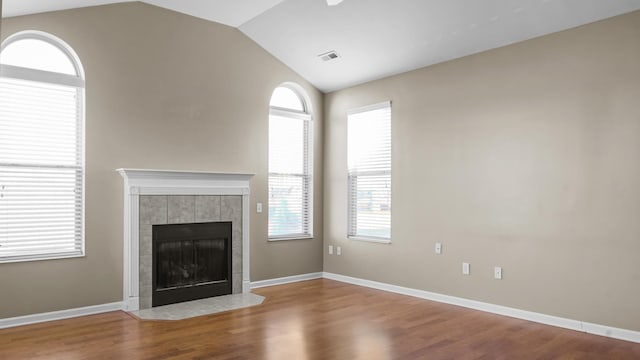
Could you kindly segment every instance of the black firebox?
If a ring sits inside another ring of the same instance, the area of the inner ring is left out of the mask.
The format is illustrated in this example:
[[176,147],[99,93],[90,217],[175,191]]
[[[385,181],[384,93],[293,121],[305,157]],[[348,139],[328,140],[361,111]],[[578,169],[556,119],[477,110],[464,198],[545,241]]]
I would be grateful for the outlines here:
[[232,222],[211,222],[203,223],[153,225],[152,237],[153,265],[153,280],[152,307],[222,295],[231,294],[232,290],[231,276],[232,262],[231,252],[232,240]]

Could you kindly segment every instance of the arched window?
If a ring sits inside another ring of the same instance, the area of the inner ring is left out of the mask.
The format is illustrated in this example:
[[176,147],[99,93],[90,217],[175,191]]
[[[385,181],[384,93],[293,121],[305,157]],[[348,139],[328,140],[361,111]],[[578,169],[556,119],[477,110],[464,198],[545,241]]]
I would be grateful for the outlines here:
[[275,89],[272,95],[270,103],[269,130],[269,217],[268,232],[270,240],[276,240],[300,238],[307,238],[312,236],[312,200],[313,196],[312,175],[312,142],[311,112],[302,90],[293,84],[285,84]]
[[0,262],[23,261],[80,256],[84,255],[83,217],[84,209],[84,73],[77,55],[66,43],[50,34],[34,31],[24,31],[11,36],[3,42],[0,52]]

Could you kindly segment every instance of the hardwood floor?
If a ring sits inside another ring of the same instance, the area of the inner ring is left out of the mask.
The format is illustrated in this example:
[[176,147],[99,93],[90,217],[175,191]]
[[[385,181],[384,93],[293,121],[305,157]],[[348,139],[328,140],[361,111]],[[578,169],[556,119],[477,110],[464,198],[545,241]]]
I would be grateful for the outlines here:
[[180,321],[141,321],[124,312],[115,312],[0,330],[0,359],[257,359],[290,360],[319,359],[492,359],[640,359],[640,344],[606,338],[515,319],[327,280],[321,279],[254,290],[267,298],[263,305]]

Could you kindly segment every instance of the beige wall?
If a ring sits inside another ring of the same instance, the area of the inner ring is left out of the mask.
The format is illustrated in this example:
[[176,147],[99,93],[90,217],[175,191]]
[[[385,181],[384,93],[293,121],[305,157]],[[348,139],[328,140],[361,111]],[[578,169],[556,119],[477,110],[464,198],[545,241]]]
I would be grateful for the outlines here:
[[[324,256],[325,271],[622,328],[640,331],[640,265],[640,40],[640,11],[597,23],[339,91],[325,96],[325,245],[342,245],[343,256]],[[346,240],[346,110],[385,100],[392,100],[393,162],[392,245]],[[493,265],[503,266],[502,281],[492,279]],[[461,262],[471,262],[471,276],[461,275]],[[443,255],[435,256],[433,248],[436,241],[443,242]]]
[[[3,20],[3,37],[26,28],[49,32],[65,40],[74,48],[83,63],[86,75],[86,257],[77,259],[0,264],[0,318],[120,301],[122,292],[123,183],[115,168],[175,169],[256,173],[251,184],[251,281],[322,271],[322,94],[235,29],[140,3],[127,3],[51,13]],[[268,102],[273,89],[284,81],[295,81],[307,90],[316,113],[315,175],[315,239],[272,243],[267,242],[267,212],[256,214],[255,202],[267,203]]]

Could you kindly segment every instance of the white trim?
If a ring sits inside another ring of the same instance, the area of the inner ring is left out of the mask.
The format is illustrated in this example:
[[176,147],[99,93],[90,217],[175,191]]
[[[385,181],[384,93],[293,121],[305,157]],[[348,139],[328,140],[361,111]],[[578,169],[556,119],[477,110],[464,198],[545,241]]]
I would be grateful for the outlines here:
[[13,34],[4,40],[1,45],[1,51],[12,43],[15,42],[26,39],[35,39],[43,41],[55,47],[67,56],[74,67],[79,78],[84,79],[85,75],[81,60],[80,59],[71,46],[61,39],[49,33],[35,30],[25,30]]
[[348,110],[346,115],[351,115],[370,111],[382,109],[391,107],[391,101],[385,101],[378,103],[364,106]]
[[312,235],[301,234],[298,236],[290,236],[274,237],[270,237],[266,240],[269,242],[288,241],[303,240],[307,240],[314,239],[314,236]]
[[30,81],[44,82],[75,87],[85,89],[85,73],[80,59],[71,46],[61,39],[51,34],[41,31],[31,30],[27,30],[12,34],[2,42],[0,52],[12,43],[27,39],[34,39],[46,42],[61,51],[68,59],[73,66],[77,74],[75,75],[46,71],[37,69],[26,68],[4,64],[0,65],[0,76]]
[[[82,258],[86,256],[84,250],[80,253],[70,253],[72,254],[64,253],[52,253],[49,255],[43,256],[39,256],[29,255],[17,257],[0,257],[0,264],[7,263],[32,262],[34,261],[51,260],[69,259],[76,258]],[[84,242],[83,245],[83,249],[84,249]]]
[[[294,91],[302,101],[304,109],[303,113],[311,115],[314,113],[313,104],[310,99],[305,88],[294,82],[284,82],[277,86],[274,90],[279,87],[283,87],[288,88]],[[283,109],[289,111],[296,111],[291,109]],[[282,109],[282,108],[277,107],[272,108]]]
[[[391,223],[393,190],[392,169],[393,165],[392,156],[393,149],[391,101],[387,101],[349,110],[347,117],[347,224],[347,237],[366,242],[391,243],[392,227]],[[369,183],[369,190],[375,192],[379,191],[388,192],[387,201],[381,201],[380,206],[385,202],[389,205],[388,224],[385,217],[372,221],[375,227],[383,232],[377,236],[369,236],[362,234],[363,230],[358,221],[360,212],[358,204],[361,196],[358,185],[362,178],[366,182],[373,177],[373,182]],[[354,147],[366,137],[375,137],[379,143],[374,150],[367,148],[364,154],[360,154],[359,159],[352,159],[354,152]],[[373,126],[377,129],[370,134],[363,133],[361,126],[369,127]],[[387,237],[384,233],[387,228],[389,232]]]
[[[16,65],[0,64],[0,77],[36,82],[45,84],[62,85],[75,88],[76,98],[75,104],[76,114],[75,118],[76,136],[75,140],[77,160],[76,165],[56,165],[50,166],[40,165],[39,168],[77,170],[80,174],[80,199],[79,217],[75,217],[74,232],[79,224],[80,230],[79,237],[74,234],[75,250],[58,253],[54,252],[57,246],[53,246],[49,252],[38,254],[22,254],[0,257],[0,263],[6,263],[75,258],[85,257],[86,240],[85,235],[86,215],[86,122],[85,76],[82,63],[72,47],[60,38],[46,32],[33,30],[28,30],[15,33],[6,38],[0,45],[0,55],[14,43],[24,40],[36,40],[44,42],[61,52],[73,67],[75,75],[37,69]],[[13,167],[19,167],[25,164],[12,163],[3,165]]]
[[193,195],[195,192],[199,195],[243,195],[248,194],[248,188],[237,186],[232,186],[228,187],[218,187],[214,188],[198,187],[181,188],[171,187],[146,187],[138,189],[138,195]]
[[251,289],[260,288],[270,286],[279,285],[297,282],[311,280],[315,279],[319,279],[323,277],[323,272],[318,272],[316,273],[311,273],[291,276],[257,281],[251,283]]
[[26,68],[10,65],[2,64],[0,67],[0,76],[10,78],[29,81],[48,83],[66,86],[79,88],[83,89],[85,86],[85,80],[77,76],[41,70]]
[[254,174],[238,173],[227,173],[203,171],[195,171],[145,169],[120,168],[115,170],[124,177],[142,187],[155,186],[159,187],[177,185],[195,187],[201,186],[210,189],[212,181],[218,181],[225,187],[233,186],[248,187],[247,183]]
[[123,304],[120,302],[113,302],[115,303],[110,303],[70,309],[58,311],[43,313],[0,319],[0,329],[38,323],[90,315],[114,311],[118,311],[123,309]]
[[283,109],[271,106],[270,109],[269,116],[272,116],[284,118],[292,118],[300,120],[312,122],[312,118],[310,114],[306,113],[301,113],[294,110],[287,109]]
[[327,272],[323,272],[323,278],[352,284],[424,299],[463,307],[539,323],[602,336],[639,343],[640,343],[640,331],[635,331],[607,326],[588,323],[580,321],[502,306],[468,299],[399,286]]
[[[435,293],[357,278],[326,272],[318,272],[252,282],[250,284],[251,289],[266,287],[323,278],[380,290],[464,307],[539,323],[632,342],[640,343],[640,332],[585,322],[516,309],[457,297]],[[111,311],[126,310],[127,304],[120,302],[110,303],[58,311],[28,315],[10,318],[0,319],[0,329],[44,322],[97,314]]]
[[270,100],[269,115],[269,123],[273,117],[278,118],[291,118],[303,121],[306,128],[306,137],[304,138],[305,168],[302,174],[292,174],[274,173],[269,170],[268,175],[268,181],[270,182],[271,176],[297,176],[308,181],[308,191],[303,194],[302,205],[304,210],[306,204],[306,222],[307,228],[302,230],[307,232],[303,234],[286,234],[279,236],[271,236],[270,231],[270,226],[267,230],[268,234],[268,241],[296,240],[301,239],[313,238],[314,222],[314,204],[315,200],[314,183],[314,155],[315,139],[314,132],[312,103],[305,90],[297,84],[292,82],[284,82],[274,89],[274,93],[279,88],[286,88],[292,91],[300,100],[304,109],[302,112],[296,110],[272,106]]
[[166,170],[144,169],[116,169],[124,179],[124,240],[123,289],[123,309],[127,311],[135,311],[139,309],[139,195],[241,195],[243,203],[242,221],[243,227],[243,275],[242,284],[243,292],[250,292],[250,266],[249,208],[250,180],[253,174],[226,173],[199,171]]
[[246,293],[250,292],[250,229],[249,222],[250,214],[249,191],[248,184],[249,180],[247,177],[247,186],[246,191],[243,191],[242,202],[242,216],[243,236],[242,253],[243,261],[242,288],[242,292]]
[[587,333],[628,341],[638,343],[640,343],[640,332],[624,329],[595,324],[583,322],[582,324],[583,326],[582,331]]
[[391,244],[393,239],[389,238],[390,239],[382,238],[370,237],[359,235],[356,235],[352,236],[346,236],[349,240],[365,242],[373,243],[386,244]]

